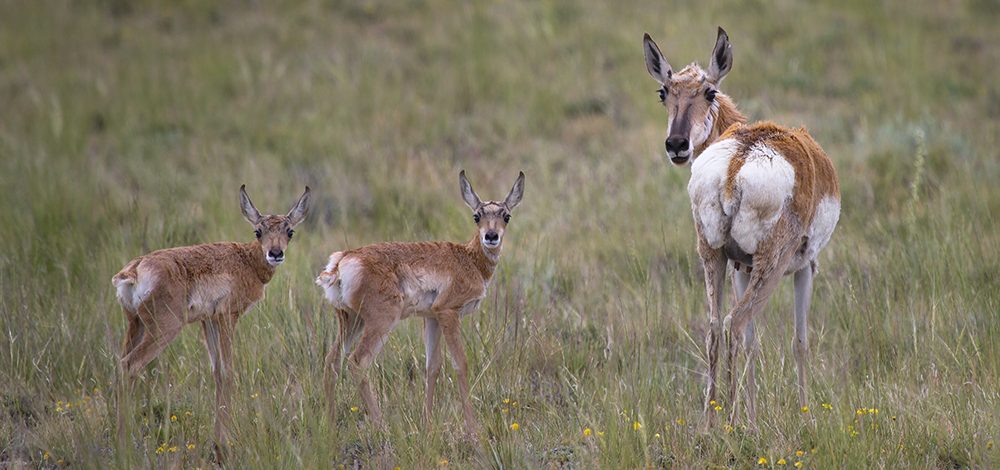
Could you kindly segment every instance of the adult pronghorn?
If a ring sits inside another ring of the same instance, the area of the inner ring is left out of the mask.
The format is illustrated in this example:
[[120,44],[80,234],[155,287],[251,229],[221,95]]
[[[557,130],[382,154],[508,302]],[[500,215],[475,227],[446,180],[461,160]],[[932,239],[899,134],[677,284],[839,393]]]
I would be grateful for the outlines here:
[[392,329],[403,319],[415,315],[423,318],[427,370],[424,421],[429,426],[435,386],[442,362],[439,340],[443,334],[457,373],[467,435],[477,435],[477,425],[469,397],[466,357],[461,340],[460,320],[464,315],[474,312],[483,298],[499,260],[504,234],[512,212],[522,199],[525,175],[521,172],[504,201],[481,201],[462,171],[459,176],[461,195],[471,210],[477,227],[476,233],[467,244],[443,242],[380,243],[331,254],[326,269],[315,279],[337,311],[339,323],[338,336],[325,360],[327,392],[331,417],[335,417],[333,389],[336,382],[345,348],[349,351],[360,334],[360,342],[350,355],[348,368],[358,385],[361,396],[374,424],[383,427],[381,410],[369,384],[367,371],[379,353]]
[[[659,95],[669,114],[666,152],[673,165],[683,165],[692,160],[688,189],[698,238],[697,247],[704,266],[710,325],[706,340],[709,364],[705,409],[710,421],[710,403],[715,400],[720,326],[725,330],[728,351],[727,378],[729,383],[730,421],[735,420],[737,380],[733,374],[740,344],[747,350],[748,412],[751,425],[755,422],[755,337],[753,318],[760,312],[782,276],[794,273],[795,301],[795,337],[792,343],[796,360],[800,405],[807,406],[806,362],[808,353],[807,318],[818,253],[828,242],[837,223],[840,210],[839,184],[832,162],[804,128],[790,129],[766,121],[749,125],[730,98],[719,91],[719,85],[733,65],[732,49],[726,32],[720,27],[707,72],[694,63],[675,74],[649,34],[644,35],[645,60],[648,72],[660,84]],[[721,326],[719,319],[727,260],[734,262],[735,303]]]
[[[201,322],[216,387],[216,409],[215,432],[216,444],[221,447],[226,444],[232,369],[232,340],[237,319],[263,296],[264,288],[282,262],[294,228],[305,218],[309,196],[308,186],[287,215],[261,215],[241,185],[240,200],[242,213],[255,230],[255,240],[249,243],[224,242],[158,250],[136,258],[129,262],[111,279],[128,322],[120,365],[126,390],[120,391],[127,400],[130,380],[170,344],[185,325]],[[123,433],[123,410],[119,401],[119,427]]]

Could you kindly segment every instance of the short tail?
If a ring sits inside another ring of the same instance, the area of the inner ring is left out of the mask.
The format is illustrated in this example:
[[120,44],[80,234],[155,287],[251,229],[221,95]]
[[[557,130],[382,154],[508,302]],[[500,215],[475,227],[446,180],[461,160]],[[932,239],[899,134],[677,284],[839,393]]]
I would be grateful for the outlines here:
[[128,263],[125,267],[112,277],[111,282],[115,286],[118,300],[121,305],[128,310],[135,310],[137,306],[135,304],[136,302],[135,291],[138,275],[136,268],[142,259],[138,258]]

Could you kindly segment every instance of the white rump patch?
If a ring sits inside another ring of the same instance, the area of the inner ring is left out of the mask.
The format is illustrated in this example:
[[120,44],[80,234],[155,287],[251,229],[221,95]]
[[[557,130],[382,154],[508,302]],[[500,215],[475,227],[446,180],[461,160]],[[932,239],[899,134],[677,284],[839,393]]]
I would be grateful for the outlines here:
[[756,252],[759,242],[764,239],[781,216],[783,207],[793,196],[795,181],[795,172],[792,166],[778,151],[767,145],[757,144],[747,152],[745,161],[735,178],[732,201],[725,201],[736,207],[730,235],[744,252],[751,254]]
[[826,196],[819,203],[808,232],[809,242],[808,248],[806,254],[806,258],[813,261],[829,241],[838,222],[841,206],[840,200],[832,196]]
[[112,281],[115,286],[119,303],[125,308],[130,311],[135,311],[142,302],[147,298],[154,287],[158,277],[152,272],[147,269],[142,269],[141,263],[135,268],[136,276],[134,277],[127,275],[116,275]]
[[725,139],[714,143],[694,159],[691,170],[691,176],[688,186],[688,190],[692,206],[692,210],[695,220],[700,226],[702,235],[713,249],[723,247],[726,237],[725,229],[727,225],[728,213],[722,205],[722,196],[724,189],[729,162],[739,147],[738,142],[733,139]]
[[351,301],[360,284],[359,283],[363,267],[359,259],[353,258],[344,258],[344,252],[335,252],[331,256],[325,270],[316,278],[316,284],[322,288],[326,297],[335,308],[342,309],[350,309]]

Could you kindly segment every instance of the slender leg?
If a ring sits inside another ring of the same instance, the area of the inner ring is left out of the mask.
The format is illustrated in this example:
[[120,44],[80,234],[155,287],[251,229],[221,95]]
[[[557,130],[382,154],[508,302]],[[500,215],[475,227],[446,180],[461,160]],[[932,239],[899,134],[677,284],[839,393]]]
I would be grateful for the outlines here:
[[210,320],[203,321],[203,329],[212,370],[216,385],[216,406],[215,437],[218,448],[225,448],[228,440],[228,430],[231,412],[230,403],[233,374],[232,365],[232,342],[235,326],[235,317],[228,315],[220,315]]
[[[755,329],[754,320],[751,318],[748,322],[744,332],[743,344],[747,351],[748,356],[747,373],[747,385],[746,389],[747,397],[747,407],[749,422],[753,425],[756,420],[756,397],[757,393],[756,380],[756,355],[758,351],[755,335]],[[750,280],[750,274],[738,270],[734,270],[733,275],[734,295],[734,303],[739,301],[743,296],[746,290]]]
[[457,373],[467,436],[471,439],[478,438],[478,423],[471,404],[468,378],[467,361],[461,336],[460,320],[457,311],[449,311],[440,315],[439,320],[452,361]]
[[[135,377],[150,362],[158,356],[176,337],[183,325],[178,315],[171,312],[158,316],[154,316],[150,300],[140,305],[138,310],[143,326],[143,334],[140,340],[132,348],[129,353],[122,358],[122,364],[126,374]],[[176,306],[173,312],[181,312],[180,307]]]
[[[732,372],[737,369],[738,353],[746,330],[750,321],[761,311],[783,275],[800,240],[799,231],[793,230],[787,216],[783,216],[772,230],[771,236],[761,242],[754,256],[754,265],[745,293],[738,301],[731,312],[724,320],[728,350],[727,373],[730,379],[729,399],[732,404],[730,422],[734,424],[737,411],[735,400],[738,386],[738,381]],[[755,408],[755,404],[749,406]]]
[[[133,392],[133,378],[128,375],[125,361],[121,361],[117,377],[115,390],[117,394],[116,407],[119,442],[122,446],[126,445],[126,415],[129,411],[129,401]],[[128,321],[127,329],[120,358],[125,358],[139,343],[143,337],[144,327],[136,312],[125,311]]]
[[813,277],[814,273],[812,263],[796,272],[794,276],[795,306],[795,337],[793,341],[793,349],[797,365],[797,372],[800,406],[807,406],[807,399],[808,385],[806,371],[809,352],[808,329],[808,315],[811,302]]
[[424,325],[424,337],[426,357],[426,386],[424,416],[424,422],[425,428],[430,428],[436,382],[442,365],[442,357],[440,343],[441,329],[436,319],[430,318],[426,318]]
[[338,310],[338,333],[335,341],[325,359],[325,388],[328,404],[328,411],[331,422],[336,422],[335,386],[339,378],[342,361],[345,351],[350,351],[363,328],[363,323],[360,318],[343,310]]
[[370,311],[369,315],[364,315],[365,321],[364,331],[356,349],[351,353],[348,363],[349,371],[359,387],[359,392],[374,425],[379,428],[385,427],[380,406],[371,388],[368,373],[370,367],[381,350],[388,338],[389,333],[398,321],[400,312],[397,307],[381,309],[385,311]]
[[727,261],[721,250],[711,248],[699,234],[698,251],[703,263],[708,304],[709,328],[706,337],[706,347],[708,358],[708,380],[705,397],[704,408],[705,422],[703,427],[706,431],[712,424],[714,412],[714,407],[711,403],[716,400],[717,386],[716,380],[718,365],[721,325],[719,320],[724,296],[723,291]]

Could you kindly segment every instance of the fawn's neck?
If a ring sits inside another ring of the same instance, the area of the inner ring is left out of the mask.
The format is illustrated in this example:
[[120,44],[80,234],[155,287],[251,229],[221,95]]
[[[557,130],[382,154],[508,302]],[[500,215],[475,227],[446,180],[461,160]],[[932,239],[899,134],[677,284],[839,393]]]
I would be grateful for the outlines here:
[[266,259],[261,245],[258,239],[242,245],[244,253],[244,259],[246,263],[254,273],[262,284],[266,285],[271,279],[275,272],[275,267],[268,263]]
[[484,281],[490,281],[500,258],[501,247],[489,248],[482,245],[480,235],[477,229],[475,236],[466,244],[466,248],[470,255],[478,271],[483,277]]

